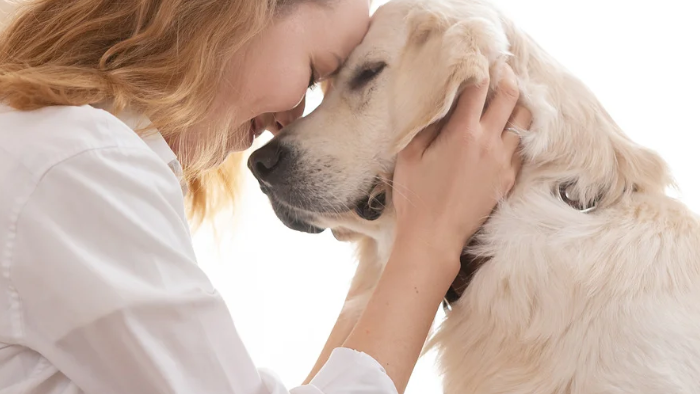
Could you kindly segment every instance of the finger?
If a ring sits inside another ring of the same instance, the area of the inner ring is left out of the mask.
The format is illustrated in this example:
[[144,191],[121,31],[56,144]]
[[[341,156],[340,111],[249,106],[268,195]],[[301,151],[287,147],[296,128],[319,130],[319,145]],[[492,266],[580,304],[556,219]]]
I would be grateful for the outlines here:
[[522,162],[523,162],[521,153],[519,151],[515,151],[512,157],[511,162],[511,167],[513,172],[517,175],[522,167]]
[[435,125],[431,125],[426,128],[418,133],[412,140],[404,150],[406,154],[419,156],[423,154],[428,147],[430,146],[437,136],[439,132],[439,128]]
[[512,155],[516,150],[519,146],[521,141],[521,136],[512,131],[504,130],[502,136],[502,141],[506,156],[507,155]]
[[507,124],[502,137],[505,148],[510,152],[514,151],[518,146],[522,137],[522,133],[530,127],[532,120],[532,114],[528,109],[522,106],[518,105],[513,112],[510,120]]
[[505,127],[517,103],[519,96],[519,89],[515,75],[509,66],[504,65],[501,79],[498,84],[495,95],[481,120],[482,129],[486,133],[490,133],[497,136]]
[[460,94],[454,110],[445,128],[460,131],[474,129],[480,120],[484,109],[490,82],[488,77],[486,79],[478,83],[467,86],[464,91]]
[[518,176],[522,167],[522,158],[519,152],[515,152],[512,157],[511,162],[511,166],[509,170],[511,175],[504,181],[506,182],[504,186],[506,190],[506,195],[508,195],[514,186]]
[[518,130],[524,131],[529,129],[532,123],[532,112],[525,107],[521,105],[517,105],[514,110],[507,124],[507,127],[512,127]]

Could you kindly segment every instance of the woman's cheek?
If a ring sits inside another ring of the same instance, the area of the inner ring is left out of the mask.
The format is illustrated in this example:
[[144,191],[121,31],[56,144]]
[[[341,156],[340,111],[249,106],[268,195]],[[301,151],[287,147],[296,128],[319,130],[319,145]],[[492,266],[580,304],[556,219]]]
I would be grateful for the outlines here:
[[279,95],[277,98],[275,108],[268,112],[283,112],[291,110],[295,108],[304,100],[307,89],[307,85],[306,83],[300,86],[299,85],[295,86],[287,86],[285,90],[286,91],[278,90]]

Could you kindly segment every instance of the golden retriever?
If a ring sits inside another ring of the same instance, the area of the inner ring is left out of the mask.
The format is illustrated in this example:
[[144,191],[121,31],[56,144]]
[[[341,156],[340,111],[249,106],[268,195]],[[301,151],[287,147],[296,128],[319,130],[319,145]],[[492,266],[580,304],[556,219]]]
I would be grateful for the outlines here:
[[462,274],[447,296],[450,310],[428,344],[437,347],[445,393],[588,393],[700,393],[700,228],[697,216],[664,192],[673,183],[663,159],[627,138],[590,91],[486,0],[394,0],[376,11],[369,32],[333,80],[333,86],[318,109],[286,128],[281,135],[251,155],[249,165],[280,219],[292,229],[315,233],[331,227],[336,237],[360,243],[359,265],[350,291],[353,296],[344,310],[345,321],[335,328],[341,336],[349,332],[373,288],[392,247],[394,224],[391,193],[402,193],[401,185],[390,186],[396,154],[423,128],[440,126],[464,86],[490,76],[495,87],[500,63],[507,62],[518,76],[522,103],[532,111],[535,123],[522,137],[523,168],[515,186],[466,248]]

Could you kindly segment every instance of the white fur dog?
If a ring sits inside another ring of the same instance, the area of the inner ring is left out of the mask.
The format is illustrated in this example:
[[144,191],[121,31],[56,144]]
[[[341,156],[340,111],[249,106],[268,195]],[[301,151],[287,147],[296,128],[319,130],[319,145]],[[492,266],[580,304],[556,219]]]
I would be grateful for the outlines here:
[[519,78],[522,102],[533,112],[534,124],[522,139],[524,167],[512,192],[499,206],[471,243],[463,266],[468,284],[458,301],[454,296],[446,318],[430,342],[438,348],[446,394],[479,393],[700,393],[700,228],[698,220],[686,207],[664,194],[672,180],[664,163],[656,154],[633,143],[622,132],[590,91],[485,0],[396,0],[377,10],[366,38],[341,69],[322,105],[251,156],[249,163],[280,219],[293,229],[315,233],[330,227],[339,238],[360,242],[360,261],[351,292],[355,297],[345,310],[346,324],[335,328],[343,335],[348,333],[374,286],[392,247],[394,219],[390,183],[397,152],[421,129],[440,126],[464,86],[491,75],[493,87],[498,80],[498,65],[507,61]]

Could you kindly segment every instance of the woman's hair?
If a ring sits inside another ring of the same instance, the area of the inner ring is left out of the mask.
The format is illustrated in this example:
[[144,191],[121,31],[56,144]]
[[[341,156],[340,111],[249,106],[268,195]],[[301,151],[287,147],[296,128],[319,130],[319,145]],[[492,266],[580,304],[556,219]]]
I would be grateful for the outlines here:
[[[83,105],[110,102],[115,113],[128,107],[149,117],[154,126],[165,136],[181,137],[194,125],[207,118],[213,109],[213,102],[227,64],[233,55],[266,26],[274,15],[303,0],[25,0],[16,11],[14,19],[0,32],[0,102],[19,110],[31,110],[54,105]],[[196,224],[234,196],[241,154],[232,154],[220,168],[209,170],[197,164],[207,162],[226,148],[229,131],[213,130],[211,140],[201,143],[194,155],[202,160],[185,169],[185,176],[190,185],[189,214]],[[225,120],[218,126],[228,127]]]

